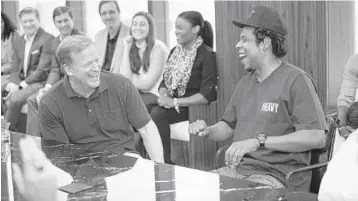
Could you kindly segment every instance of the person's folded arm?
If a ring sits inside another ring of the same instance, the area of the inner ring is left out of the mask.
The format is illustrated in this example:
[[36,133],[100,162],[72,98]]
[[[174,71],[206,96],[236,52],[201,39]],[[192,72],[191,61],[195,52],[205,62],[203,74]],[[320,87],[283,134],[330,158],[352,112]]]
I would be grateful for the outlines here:
[[143,91],[150,91],[155,85],[162,76],[164,68],[166,64],[167,54],[168,56],[168,51],[165,46],[158,45],[153,48],[151,53],[150,56],[150,65],[147,72],[138,76],[139,75],[134,75],[132,79],[132,81],[136,88]]

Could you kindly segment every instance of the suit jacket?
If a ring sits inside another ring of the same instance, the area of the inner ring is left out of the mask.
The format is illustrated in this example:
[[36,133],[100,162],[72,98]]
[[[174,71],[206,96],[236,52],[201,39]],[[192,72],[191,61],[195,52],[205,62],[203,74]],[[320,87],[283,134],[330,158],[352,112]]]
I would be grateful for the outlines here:
[[17,84],[24,80],[28,84],[39,82],[44,82],[47,78],[50,66],[51,59],[50,52],[51,47],[51,43],[54,37],[52,34],[48,33],[41,28],[40,27],[35,36],[28,56],[27,69],[27,75],[25,76],[23,69],[25,46],[26,42],[24,38],[26,35],[17,38],[14,42],[13,50],[14,50],[12,61],[12,68],[15,69],[13,73],[11,73],[10,77],[10,81]]
[[[110,69],[110,72],[119,74],[118,73],[120,72],[120,67],[122,59],[123,51],[123,47],[124,37],[128,36],[130,33],[130,28],[122,23],[121,25],[120,32],[118,36],[116,47],[114,52]],[[103,66],[105,60],[107,44],[108,30],[104,29],[96,33],[94,41],[96,47],[99,52],[100,56],[100,62]]]
[[[53,85],[57,82],[64,77],[64,70],[60,65],[59,61],[56,54],[57,50],[58,47],[61,42],[60,39],[60,35],[59,35],[52,41],[51,50],[51,66],[50,73],[47,79],[47,84]],[[75,28],[74,27],[70,35],[85,35],[84,33]]]

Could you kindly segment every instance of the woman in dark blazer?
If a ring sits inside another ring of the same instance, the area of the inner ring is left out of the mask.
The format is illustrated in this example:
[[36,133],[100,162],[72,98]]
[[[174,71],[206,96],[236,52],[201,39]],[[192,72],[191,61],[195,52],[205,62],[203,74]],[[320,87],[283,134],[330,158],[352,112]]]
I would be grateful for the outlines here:
[[151,109],[150,113],[153,120],[157,126],[161,137],[164,150],[164,158],[166,163],[173,164],[170,158],[171,152],[170,124],[188,120],[188,106],[200,104],[208,104],[216,99],[217,71],[216,55],[212,48],[213,46],[213,33],[212,28],[209,22],[204,20],[201,14],[196,11],[187,11],[180,14],[177,18],[175,25],[175,32],[179,46],[174,47],[171,51],[167,61],[163,76],[163,80],[159,87],[160,96],[158,99],[158,106]]

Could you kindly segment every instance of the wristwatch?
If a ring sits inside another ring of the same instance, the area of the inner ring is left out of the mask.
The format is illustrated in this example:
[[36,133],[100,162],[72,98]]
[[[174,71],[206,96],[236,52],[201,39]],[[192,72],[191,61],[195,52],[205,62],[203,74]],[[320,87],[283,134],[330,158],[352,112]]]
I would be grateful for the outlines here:
[[256,135],[255,138],[258,139],[260,147],[261,148],[265,148],[265,142],[267,138],[266,134],[262,133],[260,133]]

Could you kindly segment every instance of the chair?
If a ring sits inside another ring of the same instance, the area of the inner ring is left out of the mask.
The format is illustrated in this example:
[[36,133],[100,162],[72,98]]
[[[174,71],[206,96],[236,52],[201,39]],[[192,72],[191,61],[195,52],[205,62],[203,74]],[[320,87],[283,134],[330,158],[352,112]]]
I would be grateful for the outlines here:
[[[292,191],[289,180],[292,175],[301,172],[308,171],[312,171],[312,177],[310,185],[310,192],[314,193],[318,193],[319,187],[323,176],[326,170],[326,165],[327,167],[328,162],[332,157],[334,141],[335,134],[337,126],[337,122],[336,117],[332,116],[327,116],[326,121],[329,129],[326,133],[325,146],[321,149],[311,150],[311,158],[310,165],[302,168],[299,168],[288,173],[285,178],[285,187]],[[217,151],[216,156],[216,164],[217,168],[225,166],[225,153],[229,146],[224,146]]]

